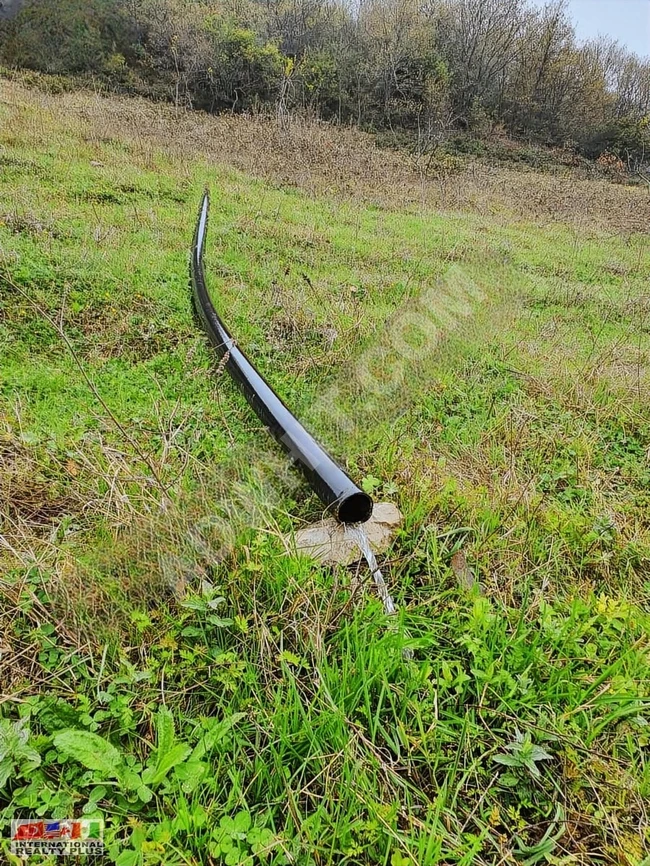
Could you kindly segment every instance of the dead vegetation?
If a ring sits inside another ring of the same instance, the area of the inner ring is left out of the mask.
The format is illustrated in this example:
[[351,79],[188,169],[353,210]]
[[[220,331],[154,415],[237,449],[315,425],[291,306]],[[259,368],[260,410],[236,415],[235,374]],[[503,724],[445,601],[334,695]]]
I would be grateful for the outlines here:
[[297,187],[316,195],[344,196],[390,208],[432,208],[465,211],[507,219],[517,218],[534,223],[568,222],[582,228],[621,233],[645,232],[650,224],[650,189],[586,177],[583,171],[569,168],[557,175],[494,165],[477,158],[467,159],[464,169],[427,173],[407,153],[378,148],[369,135],[352,128],[338,128],[324,123],[293,118],[281,124],[260,116],[211,115],[180,110],[136,98],[105,97],[85,91],[51,94],[25,88],[23,84],[4,80],[0,86],[10,116],[28,115],[36,136],[42,125],[35,110],[48,113],[48,126],[54,121],[75,131],[82,123],[88,144],[110,142],[129,151],[132,160],[155,169],[154,153],[161,149],[177,162],[189,153],[227,165],[276,184]]

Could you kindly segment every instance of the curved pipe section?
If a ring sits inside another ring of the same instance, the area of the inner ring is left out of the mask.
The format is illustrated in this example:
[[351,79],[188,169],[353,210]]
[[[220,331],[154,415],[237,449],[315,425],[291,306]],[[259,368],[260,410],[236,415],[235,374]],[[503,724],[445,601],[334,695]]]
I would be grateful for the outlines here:
[[203,263],[203,255],[207,229],[210,196],[206,192],[203,199],[195,232],[190,269],[195,308],[212,344],[233,378],[237,383],[254,411],[276,439],[290,454],[294,462],[298,464],[311,486],[325,505],[342,523],[360,523],[369,520],[373,509],[372,499],[356,485],[299,422],[238,347],[212,304],[206,285]]

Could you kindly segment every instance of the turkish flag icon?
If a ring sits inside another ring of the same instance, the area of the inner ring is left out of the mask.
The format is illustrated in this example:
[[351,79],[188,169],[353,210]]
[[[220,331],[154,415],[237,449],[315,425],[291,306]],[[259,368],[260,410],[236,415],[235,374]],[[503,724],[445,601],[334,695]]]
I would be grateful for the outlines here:
[[44,822],[36,822],[20,823],[15,829],[13,839],[17,841],[31,840],[36,839],[43,838],[45,833],[45,827]]

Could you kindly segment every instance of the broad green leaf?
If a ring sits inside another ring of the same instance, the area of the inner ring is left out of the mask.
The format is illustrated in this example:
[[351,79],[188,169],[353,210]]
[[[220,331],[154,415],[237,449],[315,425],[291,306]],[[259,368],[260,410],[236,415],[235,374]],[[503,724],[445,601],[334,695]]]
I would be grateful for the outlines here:
[[546,760],[552,760],[554,757],[541,747],[537,746],[532,746],[531,751],[530,757],[533,761]]
[[156,716],[156,740],[158,764],[160,761],[160,757],[168,753],[173,747],[175,740],[175,732],[173,716],[170,710],[166,707],[161,707]]
[[540,778],[541,774],[539,769],[535,763],[531,760],[524,760],[524,765],[535,778]]
[[216,597],[211,599],[207,602],[207,606],[211,609],[215,609],[225,603],[226,599],[223,597]]
[[108,789],[103,785],[99,785],[94,788],[90,793],[89,799],[92,801],[97,802],[105,797]]
[[83,814],[88,814],[98,812],[98,802],[106,796],[108,790],[105,786],[101,785],[95,787],[90,793],[88,802],[82,807]]
[[504,755],[502,754],[494,756],[493,760],[497,763],[512,767],[521,767],[523,763],[521,759],[512,755]]
[[152,791],[144,784],[138,787],[136,791],[138,798],[145,804],[150,802],[154,796]]
[[65,756],[77,761],[87,768],[110,778],[119,778],[123,768],[123,758],[119,751],[104,738],[91,732],[72,729],[62,731],[55,735],[53,742],[57,750]]
[[225,719],[218,721],[214,719],[209,719],[209,726],[195,747],[190,758],[191,762],[199,761],[225,736],[241,719],[245,717],[245,713],[236,713]]
[[226,836],[221,839],[219,844],[222,852],[224,853],[229,852],[235,847],[235,843],[234,839],[230,836]]
[[245,855],[237,846],[226,855],[225,860],[226,866],[253,866],[253,862],[252,858]]
[[9,758],[5,758],[2,760],[0,760],[0,789],[3,788],[9,779],[13,774],[13,770],[14,766],[13,762]]
[[377,488],[381,486],[381,479],[371,475],[367,475],[362,481],[361,485],[363,490],[368,494],[372,494]]
[[509,773],[504,773],[499,780],[499,784],[502,786],[511,788],[520,785],[520,779],[513,774]]
[[188,760],[188,761],[179,765],[175,769],[175,775],[182,784],[182,788],[185,793],[191,793],[200,783],[206,774],[208,769],[208,765],[199,761]]
[[164,780],[171,769],[180,764],[187,758],[191,751],[191,747],[183,743],[177,743],[168,752],[159,755],[155,767],[149,767],[143,772],[142,776],[143,782],[149,785],[155,785],[159,784]]
[[180,602],[180,606],[188,609],[201,611],[205,610],[206,604],[205,600],[197,598],[196,599],[188,598]]
[[249,812],[241,811],[234,816],[233,821],[233,832],[239,835],[247,833],[251,826],[251,816]]
[[254,828],[248,833],[247,840],[251,846],[253,853],[262,859],[266,859],[271,850],[277,843],[276,837],[270,829],[266,828],[258,829]]
[[119,775],[118,777],[121,784],[126,791],[136,791],[139,786],[141,785],[142,781],[139,774],[133,770],[127,767],[120,769]]
[[35,769],[42,761],[37,751],[28,745],[30,733],[26,719],[15,722],[0,718],[0,761],[6,759],[11,760],[20,765],[23,770]]
[[223,618],[215,616],[208,616],[207,620],[209,623],[218,627],[227,627],[233,624],[233,620],[230,618]]

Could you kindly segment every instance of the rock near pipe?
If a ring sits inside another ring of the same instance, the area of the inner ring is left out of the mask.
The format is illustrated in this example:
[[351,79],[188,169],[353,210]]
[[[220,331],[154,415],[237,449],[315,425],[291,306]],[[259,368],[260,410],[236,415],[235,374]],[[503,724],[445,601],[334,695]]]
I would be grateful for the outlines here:
[[372,516],[373,500],[355,484],[298,421],[238,347],[212,304],[206,285],[203,263],[203,255],[207,229],[209,206],[209,197],[206,191],[200,209],[191,256],[190,273],[195,308],[212,344],[232,377],[238,384],[252,408],[271,433],[289,453],[325,506],[343,523],[359,523],[367,521]]

